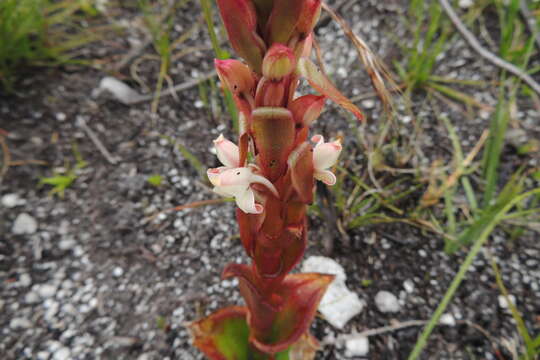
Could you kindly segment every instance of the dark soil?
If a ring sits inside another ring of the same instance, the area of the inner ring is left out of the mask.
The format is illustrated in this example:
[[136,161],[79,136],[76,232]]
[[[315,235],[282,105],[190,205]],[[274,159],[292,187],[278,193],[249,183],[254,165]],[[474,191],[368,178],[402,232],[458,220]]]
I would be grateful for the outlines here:
[[[231,202],[162,214],[152,221],[147,219],[160,210],[217,197],[169,139],[185,146],[207,167],[217,166],[217,159],[211,151],[212,140],[221,133],[234,138],[226,112],[217,117],[201,103],[197,87],[161,99],[158,114],[151,114],[149,102],[127,107],[107,96],[91,97],[107,71],[72,67],[35,71],[19,83],[16,95],[0,95],[0,128],[8,132],[7,142],[13,161],[41,160],[45,165],[27,163],[9,168],[0,185],[0,198],[15,193],[21,201],[13,207],[0,206],[0,354],[2,359],[198,359],[202,356],[192,348],[184,323],[201,317],[221,307],[241,303],[235,281],[220,281],[220,272],[228,262],[247,262],[239,242]],[[337,234],[327,234],[325,221],[312,217],[308,255],[324,255],[323,240],[335,235],[333,258],[346,269],[348,287],[368,304],[343,330],[334,329],[322,319],[315,320],[312,331],[320,340],[405,321],[430,319],[466,253],[445,256],[442,238],[406,225],[372,225],[350,233],[351,248],[344,248]],[[509,311],[501,307],[498,290],[488,258],[481,254],[447,310],[457,323],[438,327],[432,335],[422,359],[510,359],[512,343],[519,349],[521,341]],[[500,229],[494,233],[487,246],[498,262],[506,284],[533,335],[540,331],[540,247],[537,234],[526,231],[514,239]],[[399,52],[393,38],[406,39],[402,4],[397,1],[380,2],[374,0],[351,6],[343,13],[350,25],[390,65]],[[335,24],[328,22],[317,30],[328,69],[340,89],[349,96],[371,92],[368,78],[360,68],[354,51]],[[443,125],[436,120],[437,111],[426,103],[421,92],[413,100],[414,112],[421,118],[423,133],[418,139],[426,163],[440,157],[450,162],[452,147]],[[456,36],[436,72],[460,78],[496,79],[497,70],[476,57]],[[371,337],[368,359],[405,359],[422,328],[412,327]],[[314,128],[329,138],[345,134],[344,160],[362,163],[362,155],[347,160],[347,153],[359,153],[354,134],[358,130],[331,104]],[[486,118],[441,101],[437,105],[450,116],[467,153],[488,125]],[[213,52],[201,50],[183,57],[174,65],[170,76],[176,85],[211,70]],[[74,143],[87,164],[62,197],[49,195],[50,186],[38,186],[40,179],[75,165]],[[515,120],[529,138],[540,137],[539,110],[524,96]],[[113,65],[129,50],[129,41],[118,39],[89,47],[85,56],[104,59]],[[381,313],[374,304],[374,296],[383,289],[397,295],[402,309],[396,313]],[[197,4],[179,11],[173,38],[193,25],[201,12]],[[28,234],[13,234],[14,220],[25,212],[38,222],[37,230]],[[119,160],[115,165],[108,162],[76,119],[83,118],[111,154]],[[538,164],[538,158],[519,158],[510,147],[504,154],[503,171],[510,173],[522,163]],[[466,88],[474,97],[490,106],[496,104],[497,88]],[[156,83],[157,63],[148,62],[142,64],[139,76],[150,88]],[[317,359],[345,359],[343,347],[328,345]],[[210,44],[204,26],[184,46]],[[377,101],[365,110],[374,125],[382,110]],[[163,177],[162,186],[151,186],[146,180],[156,173]],[[399,120],[402,135],[412,134],[413,124]],[[134,20],[128,8],[114,20]],[[141,39],[141,31],[134,28],[124,36]],[[127,67],[115,76],[131,77]],[[413,283],[413,290],[406,291],[403,283]],[[130,82],[140,92],[139,83]],[[366,130],[373,133],[375,125]]]

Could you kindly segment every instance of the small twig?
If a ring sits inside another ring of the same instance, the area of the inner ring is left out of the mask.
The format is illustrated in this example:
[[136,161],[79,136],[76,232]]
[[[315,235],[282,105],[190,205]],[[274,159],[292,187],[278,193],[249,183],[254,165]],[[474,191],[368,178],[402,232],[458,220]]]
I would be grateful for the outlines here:
[[461,164],[457,164],[455,171],[447,177],[445,181],[439,188],[432,192],[427,191],[424,195],[421,200],[422,206],[430,206],[437,202],[443,195],[446,190],[454,186],[463,174],[468,166],[470,165],[483,146],[489,135],[489,130],[484,130],[475,146],[473,148],[462,162]]
[[119,161],[110,154],[110,153],[99,139],[93,130],[89,128],[85,121],[82,117],[77,117],[77,124],[80,128],[84,130],[88,136],[100,152],[109,163],[114,165]]
[[0,144],[2,148],[3,156],[3,162],[2,167],[0,170],[0,184],[8,170],[11,163],[11,155],[9,151],[5,137],[0,134]]
[[[344,342],[351,339],[355,339],[361,337],[367,337],[379,335],[386,333],[391,332],[397,331],[402,329],[414,326],[423,326],[428,322],[425,320],[409,320],[411,321],[400,322],[396,324],[373,329],[369,329],[361,332],[354,332],[351,334],[343,334],[339,335],[335,341],[332,341],[332,343],[337,342]],[[329,341],[323,341],[322,346],[329,345]]]
[[[177,92],[186,90],[198,85],[201,82],[207,80],[216,76],[215,70],[214,70],[198,78],[187,81],[183,83],[177,85],[162,92],[161,93],[159,98],[168,95],[176,94]],[[130,105],[136,104],[152,100],[154,99],[154,93],[149,95],[141,96],[140,98],[136,99],[129,104]]]
[[113,70],[117,72],[121,70],[133,60],[139,56],[146,48],[152,44],[153,40],[151,36],[148,36],[140,45],[129,50],[129,51],[119,62],[114,65]]
[[[395,324],[373,329],[369,329],[361,332],[355,332],[354,329],[352,334],[342,334],[338,336],[336,340],[332,342],[344,342],[351,339],[355,339],[361,337],[369,337],[397,331],[407,328],[417,326],[423,326],[429,321],[425,320],[411,320],[409,321],[399,322]],[[479,332],[490,341],[492,348],[496,350],[496,342],[490,334],[482,327],[468,320],[460,320],[455,322],[458,324],[463,324],[473,328]],[[322,341],[322,346],[329,345],[329,341],[323,342]],[[438,325],[448,326],[447,325],[439,323]]]
[[373,87],[377,93],[384,106],[385,110],[389,113],[394,110],[394,106],[390,92],[386,85],[388,83],[391,89],[398,89],[389,71],[386,67],[372,51],[364,40],[358,36],[340,15],[324,2],[322,2],[322,8],[330,15],[333,20],[337,22],[346,35],[351,41],[356,49],[361,61],[364,65],[365,69],[369,76]]
[[324,75],[327,76],[327,74],[324,63],[321,49],[320,45],[317,40],[314,34],[313,35],[313,46],[315,50],[316,55],[319,67]]
[[28,164],[37,165],[41,165],[46,166],[49,164],[45,161],[41,160],[30,159],[28,160],[21,160],[11,161],[9,165],[10,166],[23,166]]
[[145,220],[147,223],[152,221],[158,216],[165,213],[175,211],[179,211],[192,208],[195,208],[208,205],[221,204],[219,203],[229,202],[229,199],[225,198],[221,198],[219,199],[213,199],[198,201],[187,204],[181,205],[163,210],[160,211],[146,218]]
[[514,65],[500,58],[499,57],[483,47],[476,38],[464,25],[447,0],[439,0],[439,2],[446,13],[454,25],[469,45],[481,56],[494,65],[503,69],[513,74],[530,86],[536,93],[540,95],[540,84],[535,81],[532,77]]

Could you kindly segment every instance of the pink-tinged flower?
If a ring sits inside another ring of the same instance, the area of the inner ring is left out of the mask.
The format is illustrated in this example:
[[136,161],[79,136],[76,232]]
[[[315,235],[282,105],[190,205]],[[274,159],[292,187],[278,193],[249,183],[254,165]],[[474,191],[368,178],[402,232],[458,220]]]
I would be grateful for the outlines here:
[[234,143],[228,140],[221,134],[217,139],[216,138],[213,142],[216,149],[217,155],[218,158],[223,165],[228,168],[234,168],[240,166],[240,159],[239,150],[238,146]]
[[278,193],[273,184],[266,178],[253,172],[253,168],[249,167],[240,167],[236,168],[218,167],[220,168],[209,169],[207,173],[209,180],[214,186],[214,192],[225,197],[234,197],[237,205],[244,213],[259,214],[263,212],[263,206],[259,204],[255,203],[255,191],[251,188],[251,184],[258,183],[265,186],[277,197]]
[[327,170],[336,163],[342,148],[340,140],[325,143],[322,135],[314,135],[311,140],[316,143],[313,151],[314,177],[328,185],[334,185],[336,182],[336,177],[331,171]]
[[237,145],[227,139],[221,134],[214,142],[218,158],[224,166],[207,170],[207,176],[214,187],[214,191],[220,195],[227,197],[234,197],[239,208],[246,213],[259,214],[263,211],[262,205],[255,203],[255,195],[254,191],[251,187],[251,183],[258,183],[265,186],[278,198],[278,193],[275,187],[269,180],[262,176],[253,172],[257,170],[256,166],[244,167],[240,167],[240,159],[239,149]]

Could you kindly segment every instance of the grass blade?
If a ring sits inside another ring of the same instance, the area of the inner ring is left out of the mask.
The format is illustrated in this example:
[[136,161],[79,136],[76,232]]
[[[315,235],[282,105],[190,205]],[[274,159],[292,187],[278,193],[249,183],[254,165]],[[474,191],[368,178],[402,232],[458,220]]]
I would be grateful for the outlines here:
[[441,316],[444,312],[452,299],[456,291],[465,277],[466,273],[496,225],[501,221],[508,211],[512,209],[517,204],[529,197],[540,194],[540,187],[531,191],[522,194],[511,199],[498,211],[494,215],[482,228],[482,230],[476,239],[473,246],[462,264],[440,303],[419,337],[411,353],[407,360],[417,360],[426,344],[429,337],[434,328],[438,323]]

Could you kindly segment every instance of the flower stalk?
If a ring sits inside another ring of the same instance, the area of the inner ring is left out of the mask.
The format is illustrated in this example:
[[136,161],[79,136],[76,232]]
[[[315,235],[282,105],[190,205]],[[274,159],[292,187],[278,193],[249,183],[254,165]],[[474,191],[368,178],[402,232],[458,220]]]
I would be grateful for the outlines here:
[[[322,135],[309,136],[309,127],[321,113],[327,97],[363,120],[362,112],[336,89],[330,80],[309,60],[313,37],[313,30],[321,11],[321,0],[216,0],[232,47],[243,60],[215,60],[215,66],[223,87],[231,91],[239,111],[239,127],[238,142],[234,143],[221,135],[214,142],[218,158],[223,166],[207,170],[208,177],[217,194],[234,198],[238,208],[236,212],[242,245],[251,260],[250,264],[229,264],[223,271],[223,278],[239,278],[240,292],[245,301],[245,307],[228,307],[190,325],[195,344],[212,360],[255,359],[311,359],[317,348],[317,342],[308,332],[321,298],[334,276],[322,274],[289,274],[302,258],[307,244],[307,206],[312,203],[315,179],[332,186],[337,180],[331,170],[342,149],[340,140],[325,142]],[[295,96],[300,78],[305,78],[319,94]]]

